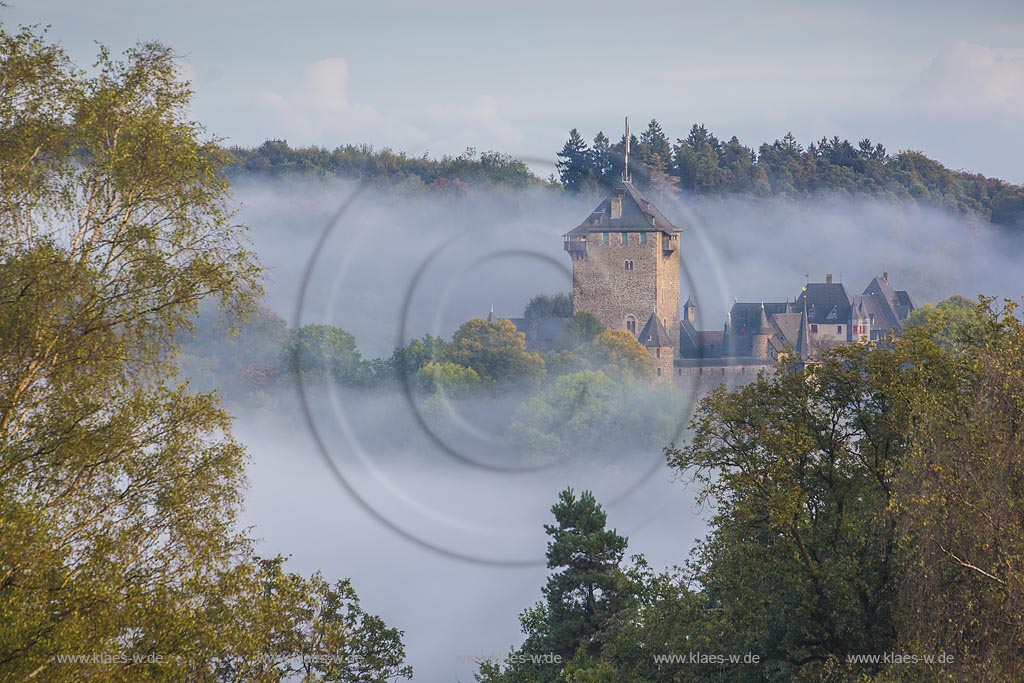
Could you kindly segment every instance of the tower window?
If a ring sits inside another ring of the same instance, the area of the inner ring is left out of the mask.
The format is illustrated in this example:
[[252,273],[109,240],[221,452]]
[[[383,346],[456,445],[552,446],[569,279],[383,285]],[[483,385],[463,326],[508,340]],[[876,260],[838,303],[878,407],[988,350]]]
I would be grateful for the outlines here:
[[610,233],[608,232],[604,232],[603,235],[603,244],[608,245],[610,241]]
[[659,358],[660,360],[661,354],[661,349],[662,348],[658,347],[656,349],[656,358]]
[[810,326],[811,330],[810,328],[811,333],[816,334],[817,334],[818,330],[818,326],[817,324],[813,324]]
[[656,368],[656,375],[660,377],[661,375],[661,368],[659,367],[660,368]]
[[624,245],[628,243],[628,233],[626,232],[622,232],[621,235],[621,243]]
[[843,330],[842,327],[842,325],[838,325],[837,328],[837,334],[841,334]]
[[625,270],[629,271],[634,270],[634,262],[631,260],[626,260],[624,263]]
[[640,244],[645,245],[647,242],[647,234],[646,232],[642,232],[641,234],[640,232]]
[[636,334],[636,321],[635,317],[631,316],[627,316],[626,323],[626,328],[630,333]]

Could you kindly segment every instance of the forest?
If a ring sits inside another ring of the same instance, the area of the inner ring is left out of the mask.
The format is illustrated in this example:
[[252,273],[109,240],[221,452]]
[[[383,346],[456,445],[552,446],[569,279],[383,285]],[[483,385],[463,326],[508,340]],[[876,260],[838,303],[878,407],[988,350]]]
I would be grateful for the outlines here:
[[[772,142],[748,148],[735,136],[723,141],[702,124],[693,124],[686,136],[672,141],[657,120],[651,120],[639,136],[631,135],[630,178],[644,191],[667,194],[798,198],[823,193],[872,196],[898,203],[923,204],[977,217],[1014,231],[1024,230],[1024,187],[977,173],[950,169],[921,151],[907,150],[891,153],[881,144],[864,139],[856,143],[833,136],[802,145],[790,132]],[[525,163],[500,152],[478,153],[471,149],[456,157],[416,157],[364,144],[345,144],[332,150],[318,147],[292,148],[283,140],[270,140],[253,149],[233,147],[226,150],[233,162],[227,171],[232,178],[287,177],[299,178],[336,177],[395,187],[408,191],[466,192],[474,184],[513,189],[542,185],[572,193],[598,194],[619,183],[624,167],[625,135],[614,143],[601,131],[589,143],[575,127],[557,156],[557,174],[545,179],[536,176]]]

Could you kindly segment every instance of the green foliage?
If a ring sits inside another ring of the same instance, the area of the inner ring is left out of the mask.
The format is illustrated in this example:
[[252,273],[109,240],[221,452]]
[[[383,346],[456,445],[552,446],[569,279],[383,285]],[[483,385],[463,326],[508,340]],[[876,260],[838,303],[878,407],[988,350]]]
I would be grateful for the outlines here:
[[509,439],[523,449],[535,453],[564,453],[629,452],[658,447],[675,436],[686,399],[675,387],[665,384],[651,386],[615,381],[600,371],[579,370],[562,376],[551,382],[539,393],[525,401],[515,413],[507,432]]
[[556,521],[555,525],[545,525],[545,532],[551,537],[547,550],[547,568],[557,571],[550,575],[544,590],[548,608],[547,640],[552,652],[570,659],[580,648],[593,656],[599,654],[603,640],[603,633],[612,617],[626,605],[629,589],[620,566],[629,541],[607,527],[607,516],[590,491],[583,491],[578,499],[570,488],[559,494],[559,500],[551,509]]
[[[710,534],[697,546],[686,568],[658,574],[640,558],[615,581],[609,563],[593,557],[587,548],[605,548],[620,562],[622,545],[603,544],[579,528],[604,529],[604,521],[570,496],[561,502],[548,554],[549,566],[568,567],[548,580],[547,601],[523,613],[524,653],[555,647],[567,657],[561,670],[526,664],[487,672],[490,681],[794,681],[895,681],[1020,680],[1024,610],[1024,460],[1024,327],[1012,303],[997,312],[986,298],[975,308],[957,300],[946,305],[973,313],[969,325],[952,325],[936,314],[908,328],[899,340],[843,346],[827,352],[816,366],[786,365],[737,390],[715,389],[703,400],[694,419],[692,441],[665,451],[676,472],[698,486],[699,499],[713,510]],[[597,630],[587,620],[588,570],[619,587],[617,606]],[[846,656],[888,653],[952,655],[943,665],[848,664]],[[685,660],[688,654],[731,654],[753,658],[735,663]]]
[[954,347],[979,339],[984,332],[988,306],[968,299],[958,294],[935,305],[926,304],[914,310],[905,324],[905,328],[925,327],[937,342],[945,346]]
[[439,361],[443,358],[445,351],[445,341],[440,337],[435,337],[428,334],[419,339],[413,339],[406,346],[395,347],[390,362],[394,370],[399,376],[406,375],[413,375],[430,362]]
[[691,445],[668,451],[670,463],[680,472],[690,472],[700,486],[701,498],[716,505],[711,535],[696,555],[697,577],[712,604],[721,605],[731,616],[725,638],[730,652],[756,652],[792,677],[822,670],[836,656],[890,651],[897,641],[892,612],[897,587],[896,532],[890,509],[895,473],[906,455],[911,408],[917,393],[942,387],[941,359],[928,351],[932,365],[921,373],[917,349],[904,344],[887,351],[857,344],[834,351],[810,376],[788,368],[731,393],[718,388],[703,402],[694,420],[695,434]]
[[[908,556],[901,589],[899,623],[904,647],[916,651],[953,653],[956,663],[943,669],[952,680],[1021,680],[1024,675],[1024,569],[1024,431],[1020,430],[1024,407],[1024,328],[1011,303],[1001,314],[976,315],[963,329],[967,336],[950,344],[956,355],[955,380],[945,392],[926,392],[919,396],[911,455],[897,480],[897,511],[902,541]],[[944,343],[949,327],[946,320],[940,320],[938,330],[924,331]],[[957,310],[967,309],[963,302],[953,302]]]
[[377,151],[370,145],[347,144],[331,150],[320,147],[292,148],[284,140],[268,140],[256,148],[232,147],[225,151],[234,163],[228,170],[232,178],[251,177],[345,178],[363,180],[407,190],[429,190],[433,192],[463,192],[472,186],[483,185],[517,189],[544,184],[530,170],[525,163],[508,155],[493,151],[478,154],[471,148],[458,156],[433,159],[426,155],[414,157],[386,148]]
[[[838,137],[824,138],[803,148],[790,132],[779,140],[752,148],[746,147],[734,136],[724,143],[702,124],[694,124],[685,139],[678,139],[673,146],[659,123],[653,119],[639,138],[632,141],[631,177],[639,187],[668,194],[679,192],[706,195],[742,194],[761,197],[780,196],[807,196],[822,191],[877,196],[898,202],[921,203],[981,216],[1010,229],[1024,229],[1024,187],[964,171],[953,171],[915,150],[889,154],[883,146],[866,139],[855,145]],[[620,181],[625,140],[610,146],[604,133],[599,131],[593,148],[588,150],[579,132],[573,129],[562,153],[559,167],[563,184],[570,192],[610,189]]]
[[245,320],[221,321],[214,306],[203,306],[190,333],[181,334],[179,364],[182,374],[189,379],[193,389],[200,392],[219,391],[223,397],[233,400],[243,400],[257,394],[267,401],[267,394],[279,379],[281,350],[289,339],[287,323],[271,311],[260,305]]
[[593,179],[591,169],[594,164],[591,152],[586,142],[575,128],[570,131],[568,140],[557,155],[559,159],[557,166],[559,177],[566,190],[577,193],[590,186]]
[[557,453],[600,445],[607,438],[615,435],[615,425],[608,417],[615,407],[616,383],[601,372],[584,370],[559,377],[552,386],[525,402],[516,413],[509,428],[509,437],[513,442],[530,451]]
[[525,336],[506,318],[493,323],[477,317],[465,323],[455,332],[451,343],[446,349],[446,361],[474,370],[484,382],[500,384],[516,384],[537,385],[545,375],[544,362],[540,355],[526,351]]
[[481,382],[479,375],[472,369],[451,363],[430,361],[417,372],[416,379],[416,386],[425,393],[440,393],[447,396],[460,397],[480,386]]
[[366,385],[370,378],[369,370],[357,347],[355,338],[350,332],[334,326],[323,324],[312,324],[304,326],[294,333],[283,349],[282,365],[288,375],[294,377],[301,376],[303,381],[312,382],[331,380],[347,386],[357,386]]
[[595,369],[600,369],[608,376],[620,381],[631,381],[652,382],[655,376],[655,368],[649,353],[629,331],[621,329],[610,329],[602,332],[581,352],[590,361]]
[[565,328],[556,335],[555,347],[561,349],[575,349],[592,341],[605,330],[596,317],[592,314],[585,312],[579,312],[572,316]]
[[563,293],[554,295],[540,294],[531,298],[524,311],[524,318],[531,319],[549,317],[560,317],[567,318],[573,315],[572,303],[570,295]]
[[[27,28],[13,36],[0,28],[0,169],[0,421],[0,679],[62,681],[280,681],[281,669],[262,670],[260,655],[309,652],[321,642],[367,658],[359,671],[309,669],[310,680],[378,680],[408,674],[398,634],[358,610],[346,583],[329,587],[316,576],[273,601],[264,599],[265,583],[242,580],[260,571],[250,540],[236,527],[244,485],[244,450],[230,435],[230,419],[212,394],[196,394],[177,382],[176,343],[189,330],[204,298],[220,299],[223,311],[244,322],[258,294],[259,266],[242,245],[242,228],[234,224],[218,149],[187,116],[190,99],[170,49],[158,44],[140,44],[118,62],[103,49],[90,75],[73,67],[60,48]],[[58,656],[123,656],[112,665],[60,663]],[[230,672],[220,666],[229,659],[237,663]]]
[[266,559],[235,566],[221,578],[222,586],[215,603],[201,616],[222,628],[220,636],[228,646],[209,653],[212,677],[204,677],[200,660],[189,662],[196,680],[229,681],[241,680],[278,681],[296,678],[313,683],[353,682],[382,683],[399,678],[412,678],[412,669],[405,663],[401,631],[389,627],[378,617],[364,611],[350,582],[345,580],[330,584],[319,572],[308,578],[283,571],[283,558]]
[[607,516],[590,491],[583,491],[578,498],[571,488],[560,492],[558,501],[551,509],[557,523],[544,526],[550,538],[547,549],[547,567],[552,570],[544,590],[545,600],[524,611],[520,618],[525,640],[521,648],[511,653],[505,670],[493,664],[484,664],[477,676],[478,681],[528,682],[535,683],[569,680],[609,680],[610,671],[601,671],[601,678],[587,678],[585,671],[592,669],[605,641],[606,631],[616,615],[628,606],[633,588],[620,566],[629,540],[607,527]]

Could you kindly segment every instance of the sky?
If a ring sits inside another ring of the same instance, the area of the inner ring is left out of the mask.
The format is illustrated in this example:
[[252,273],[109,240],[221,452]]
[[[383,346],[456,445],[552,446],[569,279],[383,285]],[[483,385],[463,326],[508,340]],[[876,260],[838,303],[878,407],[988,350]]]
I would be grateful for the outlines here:
[[98,41],[119,52],[139,40],[160,40],[174,47],[195,90],[194,115],[211,133],[247,147],[269,138],[286,139],[293,145],[367,143],[422,154],[458,154],[467,147],[513,153],[546,175],[570,128],[577,127],[589,140],[598,130],[618,134],[628,114],[635,128],[656,117],[673,138],[685,136],[692,122],[703,122],[721,137],[735,135],[752,147],[792,131],[803,144],[828,136],[879,141],[890,150],[918,149],[948,165],[1024,183],[1024,138],[1017,133],[1024,118],[1024,3],[1000,0],[981,2],[763,2],[732,0],[709,2],[471,2],[467,0],[284,3],[261,0],[184,0],[160,3],[134,0],[9,0],[4,23],[51,25],[51,34],[81,63],[90,63]]

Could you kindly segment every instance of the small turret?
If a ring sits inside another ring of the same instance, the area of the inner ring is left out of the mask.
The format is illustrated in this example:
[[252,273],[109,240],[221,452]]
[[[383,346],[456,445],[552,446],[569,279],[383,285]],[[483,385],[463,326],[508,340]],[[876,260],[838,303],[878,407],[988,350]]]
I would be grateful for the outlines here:
[[654,363],[658,378],[667,380],[671,378],[674,366],[673,339],[668,333],[663,323],[657,316],[657,312],[653,312],[638,336],[640,343],[648,349]]
[[768,342],[773,333],[767,317],[765,308],[762,301],[759,313],[759,319],[758,328],[753,332],[752,356],[762,360],[768,358]]

